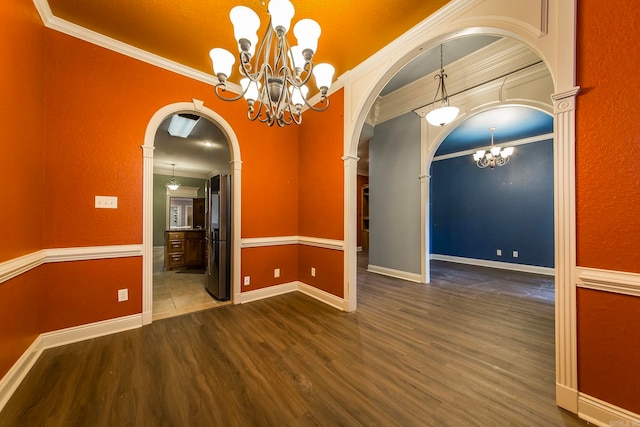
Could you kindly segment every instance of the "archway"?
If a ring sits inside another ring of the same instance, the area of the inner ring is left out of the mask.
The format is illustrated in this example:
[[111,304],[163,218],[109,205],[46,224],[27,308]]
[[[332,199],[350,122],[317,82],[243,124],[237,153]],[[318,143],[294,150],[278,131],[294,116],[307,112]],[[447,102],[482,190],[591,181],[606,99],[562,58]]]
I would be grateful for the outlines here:
[[[578,409],[577,374],[576,300],[575,184],[575,98],[579,89],[575,85],[575,28],[576,4],[570,1],[554,8],[543,7],[533,13],[523,14],[510,8],[504,0],[483,2],[483,7],[456,9],[455,4],[433,15],[352,72],[345,84],[344,175],[344,231],[345,241],[344,264],[344,298],[348,311],[356,309],[356,191],[357,149],[359,134],[378,93],[396,72],[425,49],[431,49],[444,41],[471,34],[488,34],[516,39],[533,51],[543,60],[550,72],[554,83],[553,105],[554,109],[554,194],[556,282],[556,401],[558,405],[575,413]],[[439,131],[444,135],[449,132],[446,127]]]
[[239,300],[240,289],[241,225],[241,165],[240,150],[238,140],[231,126],[221,116],[205,106],[203,102],[195,99],[191,102],[182,102],[168,105],[155,112],[146,128],[143,150],[143,293],[143,324],[150,324],[152,320],[153,294],[153,231],[152,227],[153,219],[153,155],[155,136],[156,131],[160,125],[168,116],[178,113],[196,113],[215,124],[221,129],[230,145],[231,171],[232,179],[234,184],[232,190],[232,214],[233,218],[232,239],[232,299],[236,304]]

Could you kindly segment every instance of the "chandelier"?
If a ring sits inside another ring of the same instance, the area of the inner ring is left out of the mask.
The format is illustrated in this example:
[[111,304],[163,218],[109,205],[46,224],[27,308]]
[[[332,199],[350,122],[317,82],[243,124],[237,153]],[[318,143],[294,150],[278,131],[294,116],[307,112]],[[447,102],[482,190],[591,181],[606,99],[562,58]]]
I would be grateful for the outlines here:
[[514,151],[514,147],[502,148],[494,145],[494,134],[495,128],[493,127],[489,128],[491,134],[491,145],[488,150],[479,150],[473,155],[474,161],[476,161],[477,166],[481,168],[485,168],[488,166],[492,169],[496,166],[502,166],[508,163]]
[[175,164],[172,164],[173,168],[173,175],[171,179],[167,184],[167,186],[169,189],[169,190],[173,191],[177,190],[180,186],[180,184],[176,178],[175,175]]
[[[435,75],[433,79],[438,79],[438,86],[434,98],[432,111],[426,115],[426,119],[431,125],[438,126],[443,126],[448,124],[454,120],[457,116],[459,111],[458,107],[449,106],[448,95],[445,84],[445,79],[447,76],[444,71],[443,64],[443,47],[441,43],[440,48],[440,63],[441,65],[439,74]],[[440,93],[441,106],[439,108],[435,108],[437,99]]]
[[[236,101],[244,97],[248,105],[247,119],[280,126],[302,123],[302,110],[305,106],[315,111],[325,111],[329,105],[327,93],[332,81],[334,69],[330,64],[323,63],[313,66],[312,57],[316,51],[321,29],[318,23],[310,19],[301,19],[292,29],[299,45],[291,46],[286,36],[295,11],[292,3],[288,0],[271,0],[268,5],[270,21],[263,38],[258,45],[257,32],[260,26],[260,19],[254,11],[244,6],[236,6],[229,12],[239,50],[239,72],[243,77],[240,81],[242,93],[235,97],[225,97],[227,79],[231,74],[235,59],[234,55],[225,49],[215,48],[210,51],[214,72],[219,80],[215,87],[216,96],[225,101]],[[313,106],[306,99],[308,92],[307,84],[313,74],[320,93],[320,107]]]

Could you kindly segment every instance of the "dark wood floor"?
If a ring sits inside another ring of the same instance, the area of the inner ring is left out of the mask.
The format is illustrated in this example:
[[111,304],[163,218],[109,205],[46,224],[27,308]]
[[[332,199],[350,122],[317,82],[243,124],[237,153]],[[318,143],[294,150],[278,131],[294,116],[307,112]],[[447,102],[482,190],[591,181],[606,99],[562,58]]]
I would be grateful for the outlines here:
[[587,424],[554,405],[554,324],[553,283],[552,278],[432,261],[432,284],[422,285],[371,274],[359,268],[358,311],[344,314],[297,292],[240,306],[228,306],[158,321],[144,328],[46,350],[0,414],[0,426],[442,426],[579,426]]

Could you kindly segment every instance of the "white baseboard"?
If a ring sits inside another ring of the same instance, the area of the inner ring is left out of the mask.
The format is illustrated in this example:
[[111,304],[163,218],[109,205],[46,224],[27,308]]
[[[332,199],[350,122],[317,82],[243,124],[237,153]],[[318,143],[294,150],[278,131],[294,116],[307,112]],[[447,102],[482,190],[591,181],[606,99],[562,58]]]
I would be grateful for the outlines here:
[[244,303],[251,302],[287,293],[297,291],[298,287],[297,281],[283,284],[241,293],[239,299],[239,303],[243,304]]
[[89,339],[137,328],[142,327],[142,316],[139,314],[129,316],[98,322],[46,333],[40,334],[0,381],[0,412],[8,401],[45,349],[51,348]]
[[398,270],[393,269],[385,267],[377,266],[369,264],[367,270],[367,271],[400,279],[418,283],[422,283],[422,278],[421,274],[414,273]]
[[251,291],[241,293],[238,299],[241,304],[260,300],[296,291],[303,293],[324,303],[340,310],[345,311],[345,300],[327,292],[301,282],[292,282]]
[[102,321],[41,334],[40,338],[43,344],[43,349],[52,348],[77,342],[102,336],[142,327],[142,314],[133,315]]
[[556,404],[560,407],[575,414],[579,413],[578,412],[578,391],[563,385],[556,383]]
[[602,427],[621,426],[640,426],[640,415],[636,414],[590,396],[580,393],[578,400],[578,416],[588,422]]
[[20,384],[38,359],[43,350],[42,341],[39,335],[22,355],[0,381],[0,412],[2,410]]
[[333,307],[346,312],[346,303],[344,299],[327,292],[306,284],[298,281],[298,291],[322,302]]
[[555,276],[555,269],[553,268],[544,267],[520,264],[494,261],[468,258],[436,254],[431,254],[430,259],[435,260],[445,261],[471,265],[481,266],[485,267],[524,272],[544,275]]

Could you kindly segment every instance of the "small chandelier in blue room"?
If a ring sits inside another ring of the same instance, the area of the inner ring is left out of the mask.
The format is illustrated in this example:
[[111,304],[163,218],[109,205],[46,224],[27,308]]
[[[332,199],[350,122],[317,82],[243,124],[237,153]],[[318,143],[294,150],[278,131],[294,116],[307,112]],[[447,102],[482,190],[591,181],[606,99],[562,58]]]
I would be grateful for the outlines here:
[[494,145],[494,136],[495,126],[488,129],[491,133],[491,145],[486,149],[477,150],[474,154],[473,158],[479,168],[484,168],[489,167],[491,170],[497,166],[503,166],[508,163],[514,151],[514,147],[500,147]]

